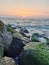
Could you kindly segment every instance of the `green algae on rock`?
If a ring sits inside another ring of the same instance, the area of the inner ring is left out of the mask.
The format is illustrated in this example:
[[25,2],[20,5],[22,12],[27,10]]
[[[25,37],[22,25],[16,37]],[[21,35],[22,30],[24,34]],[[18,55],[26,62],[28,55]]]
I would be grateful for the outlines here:
[[48,42],[48,40],[47,42],[48,38],[44,36],[47,36],[44,34],[34,33],[31,38],[31,41],[34,42],[40,42],[44,44],[47,44]]
[[32,41],[36,42],[39,42],[38,38],[40,37],[38,33],[34,33],[32,36],[31,41],[34,42]]
[[22,58],[21,56],[21,61],[20,61],[22,65],[49,65],[49,47],[40,43],[36,42],[35,42],[31,44],[27,44],[24,48],[26,51],[26,49],[30,51],[29,52],[26,56],[24,52],[23,53]]
[[11,27],[7,27],[7,31],[11,32],[13,36],[21,39],[22,38],[24,37],[21,35],[21,34]]
[[[23,40],[27,42],[29,41],[27,37],[25,38],[22,34],[11,27],[7,27],[7,31],[11,32],[12,36]],[[26,41],[26,39],[27,39],[27,40]]]

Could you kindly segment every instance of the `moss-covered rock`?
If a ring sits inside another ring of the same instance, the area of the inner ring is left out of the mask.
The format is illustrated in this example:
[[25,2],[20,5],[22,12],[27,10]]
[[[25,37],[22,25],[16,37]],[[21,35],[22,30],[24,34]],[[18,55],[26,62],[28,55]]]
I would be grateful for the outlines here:
[[32,36],[31,41],[34,42],[39,42],[38,38],[40,37],[38,33],[34,33]]
[[20,39],[24,37],[21,35],[21,34],[11,27],[7,27],[7,31],[11,32],[14,38],[15,37],[20,38]]
[[17,65],[13,59],[8,57],[2,57],[0,60],[0,65]]
[[4,48],[0,46],[0,58],[2,58],[4,53]]
[[12,27],[7,27],[7,31],[11,32],[12,34],[16,32]]
[[21,33],[17,31],[11,27],[7,27],[7,31],[11,32],[14,38],[15,37],[21,39],[27,42],[29,42],[29,39],[21,34]]
[[41,34],[35,33],[34,33],[31,38],[31,41],[34,42],[40,42],[46,44],[48,43],[48,39]]
[[21,58],[21,62],[20,60],[21,64],[22,65],[49,65],[49,47],[45,45],[38,43],[31,43],[33,44],[28,44],[24,47],[25,51],[26,49],[30,52],[27,54],[26,55],[23,51],[23,54]]

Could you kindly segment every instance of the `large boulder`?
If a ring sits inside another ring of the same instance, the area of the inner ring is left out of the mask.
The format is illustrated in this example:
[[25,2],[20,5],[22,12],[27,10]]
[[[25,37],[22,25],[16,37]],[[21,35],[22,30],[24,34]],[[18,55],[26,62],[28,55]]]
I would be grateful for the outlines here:
[[0,65],[17,65],[13,59],[5,56],[6,57],[2,57],[0,60]]
[[7,49],[5,49],[5,55],[11,57],[15,57],[20,54],[22,50],[25,45],[23,41],[24,40],[18,39],[20,38],[13,37],[13,39],[9,48]]
[[4,29],[0,30],[0,47],[1,45],[4,49],[4,55],[11,57],[15,57],[20,54],[22,50],[25,45],[26,42],[23,38],[23,36],[12,28],[10,27],[6,27],[4,24]]
[[3,48],[8,48],[10,45],[12,41],[12,36],[11,32],[7,31],[7,29],[3,22],[1,20],[0,23],[0,46],[5,47]]
[[1,45],[4,49],[4,55],[12,57],[17,57],[15,56],[19,55],[25,44],[25,41],[23,41],[23,36],[12,28],[10,27],[6,27],[4,24],[4,28],[1,30],[0,31],[0,47]]
[[12,39],[12,34],[9,32],[5,30],[1,31],[3,32],[0,31],[0,45],[5,48],[7,48],[11,45]]
[[27,44],[24,48],[26,51],[27,49],[27,52],[23,52],[22,56],[20,60],[21,65],[49,65],[49,47],[40,43],[36,42],[35,43]]

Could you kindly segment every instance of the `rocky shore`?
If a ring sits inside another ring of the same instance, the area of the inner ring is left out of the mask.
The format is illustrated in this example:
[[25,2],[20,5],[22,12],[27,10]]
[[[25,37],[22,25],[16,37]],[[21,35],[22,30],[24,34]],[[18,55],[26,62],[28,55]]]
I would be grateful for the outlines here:
[[18,31],[10,26],[9,24],[9,26],[5,26],[3,22],[1,20],[0,23],[0,65],[49,65],[49,38],[47,38],[47,36],[43,34],[35,33],[33,33],[31,38],[30,39],[29,31],[27,29],[23,28],[24,29],[20,28],[19,30],[20,31]]

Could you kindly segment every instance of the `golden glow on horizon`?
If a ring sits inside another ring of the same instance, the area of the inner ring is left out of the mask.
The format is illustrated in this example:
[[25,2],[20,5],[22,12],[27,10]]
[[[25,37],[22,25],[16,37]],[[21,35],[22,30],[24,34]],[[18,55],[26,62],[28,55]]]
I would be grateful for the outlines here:
[[4,13],[2,14],[6,15],[17,16],[21,16],[25,17],[30,16],[49,16],[49,12],[46,12],[43,10],[33,8],[33,9],[22,8],[20,9],[8,10],[4,11]]
[[49,0],[0,0],[0,15],[5,15],[9,16],[7,15],[14,16],[21,16],[25,17],[30,16],[49,16]]

